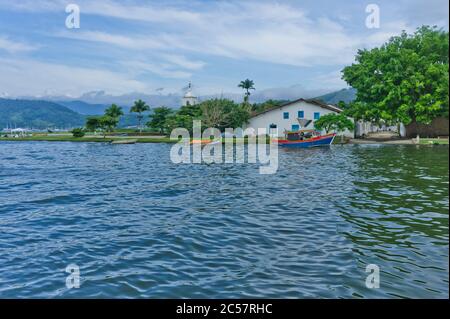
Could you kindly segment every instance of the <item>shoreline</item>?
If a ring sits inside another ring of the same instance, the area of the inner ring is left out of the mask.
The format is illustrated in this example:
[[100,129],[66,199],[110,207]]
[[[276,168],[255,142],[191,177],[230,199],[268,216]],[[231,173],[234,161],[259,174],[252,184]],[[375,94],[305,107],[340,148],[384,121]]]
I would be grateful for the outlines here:
[[[91,136],[77,138],[65,135],[60,135],[56,136],[44,136],[22,137],[16,137],[18,138],[10,137],[6,138],[4,137],[0,137],[0,141],[21,142],[25,141],[48,142],[65,142],[110,143],[114,141],[118,141],[135,140],[135,143],[167,143],[172,144],[177,143],[177,140],[172,140],[168,137],[159,136],[157,137],[129,136],[125,137],[109,136],[104,138]],[[375,144],[388,145],[449,145],[449,139],[435,138],[431,139],[425,138],[421,138],[419,144],[413,139],[378,140],[372,139],[353,139],[347,140],[342,144],[339,139],[334,142],[333,145],[343,145],[347,144],[364,145]],[[243,140],[246,145],[248,140]],[[221,142],[225,144],[225,141]]]

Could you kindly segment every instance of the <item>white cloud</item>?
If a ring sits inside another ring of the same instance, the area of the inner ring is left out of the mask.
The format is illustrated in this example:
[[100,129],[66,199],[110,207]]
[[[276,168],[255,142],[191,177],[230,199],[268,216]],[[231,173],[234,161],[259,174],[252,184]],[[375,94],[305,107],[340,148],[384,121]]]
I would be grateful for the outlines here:
[[0,58],[0,87],[8,88],[8,93],[14,96],[23,95],[25,90],[28,95],[43,95],[50,90],[56,94],[65,95],[75,95],[95,89],[102,90],[118,94],[133,91],[144,91],[148,89],[148,84],[143,83],[134,79],[126,74],[112,72],[107,70],[65,66],[67,65],[44,63],[31,60],[13,59],[6,59]]
[[318,88],[326,88],[329,90],[327,91],[337,90],[348,86],[346,82],[342,79],[342,74],[340,69],[329,72],[321,74],[311,79],[311,86]]
[[185,56],[173,54],[167,54],[162,57],[171,63],[172,63],[180,67],[191,70],[198,70],[204,67],[205,66],[205,62],[201,61],[192,61],[186,58]]
[[[111,44],[132,50],[153,49],[171,52],[168,56],[172,63],[188,69],[200,69],[204,65],[177,57],[182,52],[185,56],[189,52],[233,58],[299,66],[336,65],[351,63],[357,49],[381,44],[391,36],[398,33],[403,29],[410,29],[405,22],[383,24],[383,28],[367,36],[362,23],[362,32],[357,33],[346,29],[337,22],[323,16],[311,17],[300,8],[285,4],[262,2],[221,2],[202,6],[200,11],[195,3],[190,10],[158,5],[129,6],[110,1],[83,2],[82,13],[113,17],[126,20],[138,20],[151,23],[148,25],[141,25],[136,33],[129,31],[123,34],[115,34],[97,31],[88,31],[59,33],[58,36]],[[155,30],[154,22],[159,24]]]
[[92,2],[82,5],[82,12],[90,14],[109,16],[125,19],[135,19],[167,25],[157,32],[149,26],[149,32],[145,33],[145,27],[136,34],[121,35],[95,31],[65,32],[56,35],[81,40],[107,43],[130,49],[161,49],[178,52],[170,57],[171,62],[187,68],[202,68],[201,64],[183,61],[178,56],[180,50],[227,57],[251,59],[268,62],[304,66],[348,62],[359,42],[352,36],[348,35],[340,25],[325,18],[312,19],[307,17],[302,10],[287,5],[274,3],[218,3],[213,8],[195,13],[178,9],[153,6],[127,6],[108,1],[106,2]]
[[16,1],[4,0],[0,0],[0,8],[17,11],[34,12],[42,12],[64,10],[65,7],[69,2],[62,0],[26,0]]
[[189,78],[192,74],[188,72],[175,69],[173,69],[171,65],[167,64],[145,62],[139,61],[122,61],[122,64],[130,71],[136,74],[143,74],[149,72],[159,75],[166,78],[181,79]]
[[55,34],[55,36],[72,39],[84,41],[94,42],[102,44],[109,44],[114,45],[128,49],[136,50],[151,49],[162,49],[167,47],[167,44],[162,41],[155,38],[148,37],[142,36],[129,36],[117,34],[113,34],[104,32],[96,31],[83,31],[77,32],[63,31]]
[[[251,1],[241,2],[236,1],[207,3],[192,1],[189,6],[181,6],[173,2],[165,3],[150,2],[144,5],[138,5],[134,2],[122,3],[110,0],[96,1],[80,1],[81,14],[102,16],[120,19],[125,24],[129,21],[138,21],[145,22],[134,31],[126,27],[121,35],[105,31],[84,30],[56,34],[59,36],[92,42],[112,44],[130,50],[143,50],[147,49],[162,50],[172,53],[171,62],[187,69],[200,69],[204,65],[189,61],[183,61],[175,56],[186,55],[189,51],[203,54],[297,66],[340,65],[352,62],[357,49],[381,44],[391,36],[397,34],[404,29],[413,30],[406,21],[384,22],[381,29],[368,36],[361,22],[361,31],[347,30],[340,24],[341,20],[332,21],[324,16],[313,17],[300,7],[276,2]],[[55,10],[56,3],[63,8],[63,1],[50,1],[38,0],[33,4],[28,4],[38,10]]]
[[150,22],[169,23],[188,23],[190,24],[199,22],[200,15],[194,12],[183,10],[168,6],[159,6],[155,3],[152,5],[145,6],[125,5],[110,1],[90,1],[82,3],[82,12],[98,15],[133,20],[138,20]]
[[261,102],[270,99],[283,99],[294,100],[300,97],[305,98],[311,98],[319,96],[332,91],[329,87],[323,86],[320,88],[307,88],[302,85],[298,84],[287,87],[270,88],[258,91],[251,95],[251,100]]
[[408,21],[412,21],[417,26],[425,24],[431,25],[435,25],[448,29],[449,25],[449,2],[446,0],[401,0],[398,4],[395,11],[397,16],[400,16]]
[[30,45],[25,43],[13,41],[8,38],[8,37],[4,36],[0,36],[0,50],[3,50],[12,53],[27,52],[32,51],[37,49],[37,46]]

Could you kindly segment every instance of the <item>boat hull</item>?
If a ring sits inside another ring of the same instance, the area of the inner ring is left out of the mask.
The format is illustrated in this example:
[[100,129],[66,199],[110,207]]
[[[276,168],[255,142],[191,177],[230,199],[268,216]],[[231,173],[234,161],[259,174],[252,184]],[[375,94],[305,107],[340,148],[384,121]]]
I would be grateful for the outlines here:
[[312,138],[307,140],[300,141],[278,140],[278,145],[282,147],[293,148],[309,148],[314,147],[327,146],[331,145],[336,135],[337,134],[330,134],[326,135]]

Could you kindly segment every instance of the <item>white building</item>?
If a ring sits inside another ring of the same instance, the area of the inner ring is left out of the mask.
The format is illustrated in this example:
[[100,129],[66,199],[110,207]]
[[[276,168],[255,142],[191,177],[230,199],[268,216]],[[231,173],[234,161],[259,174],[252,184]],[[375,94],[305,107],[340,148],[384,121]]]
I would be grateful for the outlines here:
[[198,103],[198,99],[197,98],[192,92],[192,86],[190,82],[187,88],[187,90],[185,94],[182,99],[182,106],[192,105],[196,105]]
[[[294,131],[305,128],[314,128],[314,121],[326,114],[333,113],[340,113],[343,111],[334,105],[326,104],[320,101],[303,99],[302,98],[283,105],[266,110],[253,115],[246,126],[248,128],[253,128],[256,130],[259,128],[265,128],[268,133],[273,137],[284,137],[285,131]],[[301,127],[299,120],[311,120],[312,122],[306,127]],[[345,131],[344,135],[353,139],[354,135],[353,131]]]

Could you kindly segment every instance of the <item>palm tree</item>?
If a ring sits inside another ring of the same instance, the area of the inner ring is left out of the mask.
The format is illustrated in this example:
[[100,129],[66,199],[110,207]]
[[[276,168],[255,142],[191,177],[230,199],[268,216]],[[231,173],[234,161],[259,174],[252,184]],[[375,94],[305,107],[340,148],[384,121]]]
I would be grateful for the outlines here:
[[246,80],[239,82],[241,83],[237,86],[245,90],[244,102],[248,102],[248,101],[250,94],[250,90],[255,90],[254,84],[253,80],[247,79]]
[[121,107],[117,106],[116,104],[112,104],[110,107],[105,110],[105,115],[110,117],[113,118],[117,119],[124,114]]
[[135,112],[133,113],[137,113],[137,117],[139,124],[139,129],[140,133],[142,132],[142,128],[141,123],[144,116],[142,113],[150,110],[150,107],[145,102],[140,99],[136,101],[135,101],[133,106],[131,107],[130,112],[130,113]]

